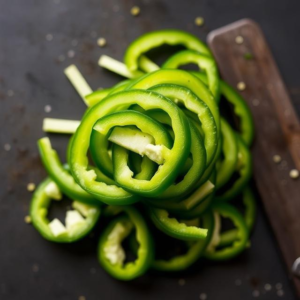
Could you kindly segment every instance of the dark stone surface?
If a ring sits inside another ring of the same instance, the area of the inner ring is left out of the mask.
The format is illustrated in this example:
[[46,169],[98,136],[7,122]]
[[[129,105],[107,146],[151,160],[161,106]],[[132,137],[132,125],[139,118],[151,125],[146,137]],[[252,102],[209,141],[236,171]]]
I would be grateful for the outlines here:
[[[252,240],[252,247],[238,258],[226,263],[208,263],[200,262],[190,272],[172,275],[151,272],[134,282],[123,283],[110,278],[98,265],[96,255],[97,236],[88,238],[74,245],[56,245],[43,240],[32,227],[24,223],[24,217],[27,213],[31,195],[25,190],[28,182],[38,183],[46,174],[40,162],[35,140],[43,136],[42,121],[45,116],[75,119],[81,118],[85,106],[63,74],[63,68],[75,62],[93,88],[107,87],[117,82],[120,78],[96,66],[100,55],[106,53],[116,58],[121,59],[127,44],[142,33],[161,28],[177,28],[187,30],[204,39],[209,31],[244,17],[252,18],[260,24],[266,36],[298,112],[300,108],[299,43],[300,24],[299,19],[300,2],[296,0],[281,1],[263,0],[244,1],[240,0],[146,1],[116,0],[112,1],[46,0],[0,0],[0,159],[1,163],[0,184],[0,300],[29,299],[33,300],[76,299],[82,295],[88,299],[199,299],[200,292],[207,294],[209,300],[230,299],[252,299],[254,289],[260,292],[259,299],[278,299],[275,284],[281,283],[284,291],[283,299],[294,299],[292,287],[286,275],[283,263],[267,221],[260,206],[256,226]],[[64,159],[67,137],[52,135],[52,142]],[[206,25],[199,29],[193,23],[196,16],[204,16]],[[140,5],[141,15],[135,18],[130,15],[130,8],[134,5]],[[107,38],[108,46],[102,49],[96,46],[97,37]],[[265,292],[264,286],[267,282],[273,286],[271,292]],[[75,58],[68,58],[68,50],[75,50]],[[48,114],[44,112],[45,105],[51,105],[52,111]],[[178,284],[180,277],[187,281],[183,287]],[[3,148],[6,143],[12,146],[8,153]],[[46,34],[54,35],[52,41],[46,41]],[[62,54],[66,60],[60,62]],[[238,279],[241,283],[240,287],[236,285]],[[73,47],[74,40],[79,44]]]

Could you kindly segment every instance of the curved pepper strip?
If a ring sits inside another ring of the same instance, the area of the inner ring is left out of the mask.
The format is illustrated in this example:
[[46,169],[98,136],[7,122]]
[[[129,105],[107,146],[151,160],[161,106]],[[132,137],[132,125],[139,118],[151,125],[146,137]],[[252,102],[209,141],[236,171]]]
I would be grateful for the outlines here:
[[[126,207],[114,212],[118,214],[122,210],[126,213],[127,217],[122,216],[118,217],[112,221],[104,231],[100,238],[98,248],[98,258],[101,265],[109,274],[118,279],[126,281],[131,280],[140,276],[146,272],[152,263],[154,250],[153,247],[153,243],[151,235],[143,218],[135,208],[131,207]],[[136,239],[139,245],[137,252],[137,256],[136,261],[124,263],[125,257],[124,251],[121,246],[122,240],[128,236],[133,228],[135,228]]]
[[47,217],[48,209],[51,202],[51,198],[47,194],[47,186],[53,182],[49,177],[38,186],[33,195],[30,206],[30,214],[33,225],[44,238],[50,241],[60,243],[69,243],[74,242],[86,236],[92,229],[95,225],[99,218],[100,214],[100,208],[96,206],[84,205],[84,215],[85,219],[81,222],[76,223],[66,227],[62,227],[62,230],[56,234],[54,234],[49,226],[49,221]]
[[195,226],[189,226],[184,223],[180,222],[174,217],[169,217],[169,212],[165,210],[152,207],[149,206],[148,209],[149,215],[152,221],[157,228],[166,234],[177,239],[184,240],[198,240],[205,239],[208,233],[208,229],[204,228],[200,228]]
[[215,228],[212,239],[205,252],[205,257],[211,260],[227,260],[232,258],[236,256],[242,252],[245,248],[247,244],[248,240],[249,232],[246,224],[243,217],[241,215],[233,206],[227,204],[218,204],[213,206],[213,210],[217,218],[222,217],[231,219],[231,220],[238,230],[237,234],[236,239],[231,245],[224,248],[218,249],[217,248],[220,242],[220,224],[215,224]]
[[[198,115],[199,120],[202,125],[202,127],[204,134],[204,141],[207,152],[207,165],[211,162],[216,152],[218,141],[220,123],[219,118],[219,112],[218,107],[211,93],[199,79],[193,75],[183,70],[170,70],[162,69],[141,77],[140,79],[127,87],[127,89],[150,89],[156,85],[171,84],[178,85],[183,87],[181,91],[182,95],[178,100],[183,103],[186,108]],[[188,91],[192,95],[187,98]],[[209,112],[212,114],[213,118],[209,117]],[[176,90],[177,94],[181,92]],[[171,100],[172,97],[173,92],[170,96]],[[167,90],[171,93],[171,89]],[[172,101],[175,101],[174,97]],[[199,101],[200,98],[203,101]]]
[[[250,234],[252,230],[254,225],[256,212],[256,207],[255,198],[252,191],[250,187],[248,185],[243,191],[242,197],[243,203],[245,207],[244,219],[246,224],[248,228]],[[234,229],[224,232],[220,237],[220,241],[219,245],[221,246],[225,246],[229,244],[231,244],[237,239],[238,231],[239,230]]]
[[52,149],[51,143],[48,137],[44,137],[38,141],[38,146],[41,158],[44,166],[47,172],[51,178],[58,186],[62,191],[65,194],[72,199],[75,199],[82,202],[89,204],[99,205],[99,201],[96,200],[95,197],[88,193],[79,186],[75,181],[73,177],[69,172],[62,164],[60,160],[56,151]]
[[167,60],[162,66],[162,68],[169,69],[178,69],[180,66],[192,63],[193,64],[197,64],[200,69],[204,71],[207,77],[208,84],[207,85],[218,103],[220,99],[220,80],[218,72],[217,66],[213,58],[206,55],[201,54],[198,52],[189,50],[185,50],[176,53]]
[[[254,136],[254,123],[252,115],[250,110],[247,104],[240,94],[231,86],[225,82],[221,80],[220,83],[220,87],[221,95],[224,96],[225,100],[229,102],[233,107],[233,111],[235,115],[239,118],[239,134],[247,145],[250,146],[252,143]],[[191,72],[206,84],[208,84],[207,76],[203,73],[199,72]]]
[[[126,163],[123,167],[114,174],[118,184],[126,186],[127,189],[131,189],[137,182],[143,193],[152,196],[159,193],[167,188],[176,177],[181,167],[185,162],[190,150],[190,132],[188,122],[185,116],[172,101],[156,93],[142,90],[132,90],[111,95],[90,109],[84,117],[74,136],[71,151],[71,170],[75,178],[82,187],[98,199],[109,204],[130,204],[138,200],[137,196],[129,193],[119,187],[96,182],[96,173],[87,169],[88,163],[87,152],[89,148],[90,140],[92,129],[97,120],[109,114],[117,111],[126,109],[135,104],[137,104],[146,110],[160,108],[168,113],[172,119],[172,124],[176,133],[173,147],[169,158],[164,165],[164,172],[159,171],[152,177],[151,181],[142,181],[131,178],[131,172]],[[167,176],[163,175],[170,172]],[[182,154],[178,157],[178,153]]]
[[124,61],[130,71],[135,71],[139,69],[139,60],[142,55],[150,50],[151,50],[165,44],[172,45],[182,45],[188,49],[196,51],[211,56],[211,53],[207,46],[195,36],[186,32],[178,30],[160,30],[147,33],[134,40],[128,47],[125,53]]
[[[161,124],[149,117],[141,113],[131,110],[127,110],[125,111],[121,111],[105,116],[97,121],[94,126],[91,136],[90,145],[90,150],[92,158],[98,168],[105,173],[113,176],[114,171],[112,161],[108,153],[109,145],[109,138],[110,132],[113,127],[134,126],[141,130],[141,132],[151,136],[155,143],[161,145],[170,149],[172,145],[172,141],[168,133]],[[130,140],[130,147],[136,148],[134,152],[141,151],[141,139],[136,135],[133,134],[139,131],[132,130],[132,135],[124,137]],[[152,176],[154,172],[152,172],[144,179],[149,180]],[[124,139],[121,133],[119,139]],[[141,155],[145,155],[145,153],[137,153]],[[146,156],[142,159],[145,160]]]
[[203,254],[212,237],[214,219],[211,210],[199,218],[203,221],[203,227],[208,229],[208,234],[205,240],[201,240],[194,242],[189,242],[189,245],[187,253],[174,257],[168,260],[157,259],[152,263],[152,268],[159,271],[167,272],[180,271],[184,270],[188,268],[198,260]]
[[231,129],[230,125],[224,120],[226,119],[221,118],[221,123],[222,143],[222,147],[223,159],[217,163],[217,177],[216,188],[218,189],[225,185],[229,181],[235,170],[237,162],[238,154],[238,145],[236,136],[235,132]]
[[[214,195],[215,190],[216,172],[213,172],[210,177],[209,180],[202,185],[196,187],[193,192],[184,197],[174,200],[170,201],[169,202],[167,198],[166,201],[156,201],[156,199],[150,199],[152,200],[144,199],[149,204],[157,208],[164,209],[173,214],[177,215],[181,217],[183,214],[190,215],[187,213],[191,212],[198,207],[209,197]],[[189,217],[187,218],[183,217],[185,219],[192,219]],[[195,218],[200,215],[198,214]]]
[[231,187],[220,195],[217,193],[216,197],[216,201],[228,201],[238,195],[243,189],[249,181],[251,177],[252,173],[252,159],[251,154],[241,137],[237,136],[236,134],[238,145],[238,158],[236,168],[236,172],[238,172],[240,177],[237,179]]
[[[176,198],[180,197],[186,194],[194,188],[195,188],[195,184],[201,177],[205,170],[206,164],[206,153],[203,142],[202,138],[198,132],[195,125],[193,121],[190,121],[191,143],[190,155],[193,159],[187,158],[192,161],[190,166],[184,174],[180,171],[180,176],[184,176],[182,180],[169,186],[162,194],[156,197],[157,201],[162,202],[161,199],[163,199],[163,202],[168,201],[168,199],[172,199],[172,202],[176,200]],[[171,126],[171,122],[170,118],[166,118],[160,111],[150,111],[148,115],[163,124]]]

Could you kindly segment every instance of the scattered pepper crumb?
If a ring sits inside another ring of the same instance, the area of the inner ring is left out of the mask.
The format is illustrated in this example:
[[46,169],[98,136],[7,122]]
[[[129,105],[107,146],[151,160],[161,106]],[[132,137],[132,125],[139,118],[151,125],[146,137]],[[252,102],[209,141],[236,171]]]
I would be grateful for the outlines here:
[[97,44],[101,47],[104,47],[106,44],[106,39],[104,38],[100,38],[97,40]]
[[44,111],[47,113],[50,113],[52,109],[53,108],[49,105],[47,105],[44,107]]
[[27,185],[27,189],[29,192],[33,192],[34,191],[36,187],[34,183],[30,183]]
[[45,37],[47,41],[52,41],[53,39],[53,35],[51,34],[47,34],[46,37]]
[[130,11],[131,15],[136,16],[138,16],[140,13],[140,8],[137,6],[133,6]]
[[6,151],[10,151],[11,149],[11,145],[7,143],[5,144],[4,145],[4,150]]
[[242,36],[238,36],[235,38],[235,42],[238,44],[242,44],[244,42],[244,38]]
[[67,55],[69,58],[73,58],[75,55],[75,51],[73,50],[69,50],[67,54]]
[[274,155],[273,158],[274,163],[280,163],[281,161],[282,160],[280,155]]
[[30,224],[31,222],[32,221],[30,216],[28,215],[24,217],[24,220],[26,224]]
[[86,300],[86,297],[84,296],[79,296],[78,300]]
[[184,286],[186,282],[185,279],[179,279],[178,283],[180,286]]
[[253,55],[249,52],[248,52],[244,54],[244,59],[247,60],[252,60],[253,59]]
[[271,285],[267,283],[267,284],[264,285],[264,289],[267,291],[269,291],[273,288],[272,287]]
[[8,96],[11,97],[14,95],[14,91],[12,90],[8,90],[7,93]]
[[195,21],[195,25],[200,27],[201,26],[204,24],[204,18],[202,17],[196,17],[194,23]]
[[243,82],[239,82],[237,85],[237,89],[241,91],[242,91],[246,89],[246,84]]
[[299,171],[296,169],[292,169],[289,174],[290,178],[295,179],[297,179],[299,176]]
[[207,298],[207,294],[203,293],[202,292],[199,296],[199,299],[202,300],[206,300]]

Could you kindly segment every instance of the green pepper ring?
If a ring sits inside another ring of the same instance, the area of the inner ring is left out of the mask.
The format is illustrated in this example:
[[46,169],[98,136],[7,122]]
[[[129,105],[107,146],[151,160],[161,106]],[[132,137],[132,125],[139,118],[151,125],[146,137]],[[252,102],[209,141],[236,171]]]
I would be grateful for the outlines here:
[[38,186],[33,195],[30,206],[30,215],[33,225],[42,236],[46,239],[53,242],[62,243],[69,243],[77,241],[82,238],[86,236],[93,228],[97,222],[99,218],[100,214],[100,208],[96,206],[91,211],[87,216],[84,225],[77,225],[71,232],[70,230],[56,237],[52,233],[48,225],[49,222],[47,218],[47,210],[51,202],[50,197],[46,194],[45,189],[52,181],[49,177]]
[[[137,200],[137,195],[130,194],[121,188],[116,186],[109,186],[101,182],[97,182],[95,172],[87,171],[88,160],[86,155],[89,147],[92,129],[97,120],[106,115],[116,111],[123,110],[134,104],[139,104],[144,110],[161,108],[167,112],[172,117],[172,124],[176,133],[173,147],[170,152],[168,168],[164,168],[164,172],[157,172],[149,182],[145,181],[142,182],[130,177],[130,174],[124,177],[117,173],[114,174],[118,184],[125,186],[128,190],[132,190],[132,182],[141,184],[141,193],[151,196],[158,194],[163,190],[167,188],[176,177],[181,167],[184,163],[189,153],[190,147],[190,132],[188,122],[185,116],[172,101],[155,92],[142,90],[130,90],[111,95],[90,109],[85,115],[74,136],[71,149],[71,171],[76,181],[86,190],[100,200],[108,204],[119,205],[131,204]],[[177,159],[170,159],[175,155]],[[168,176],[162,176],[161,174],[165,175],[166,171]],[[178,153],[182,154],[178,157]]]

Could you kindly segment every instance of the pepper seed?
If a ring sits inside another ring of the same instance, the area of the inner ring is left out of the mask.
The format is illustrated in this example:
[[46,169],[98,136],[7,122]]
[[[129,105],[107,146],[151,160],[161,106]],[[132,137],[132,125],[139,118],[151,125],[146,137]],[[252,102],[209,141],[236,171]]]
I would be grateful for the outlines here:
[[296,169],[292,169],[289,174],[290,178],[295,179],[297,179],[299,176],[299,171]]
[[237,89],[241,91],[242,91],[246,89],[246,84],[243,82],[239,82],[237,85]]
[[130,13],[132,14],[130,15],[137,16],[140,14],[140,8],[137,6],[133,6],[135,7],[132,7]]

